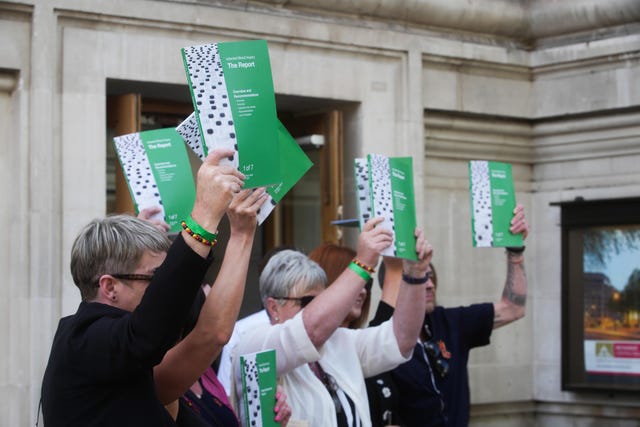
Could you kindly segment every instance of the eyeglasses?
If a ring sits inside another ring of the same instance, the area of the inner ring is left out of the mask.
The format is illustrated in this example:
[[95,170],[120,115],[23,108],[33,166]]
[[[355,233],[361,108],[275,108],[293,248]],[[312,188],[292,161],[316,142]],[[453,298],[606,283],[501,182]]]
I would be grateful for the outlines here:
[[[112,274],[108,274],[114,278],[122,280],[129,280],[146,281],[150,282],[153,278],[153,274],[150,275],[146,274],[135,274],[119,273],[116,273]],[[95,282],[95,287],[99,287],[100,286],[99,282]]]
[[116,273],[114,274],[109,274],[116,279],[125,280],[151,281],[152,280],[154,276],[153,275],[143,274],[134,274]]
[[305,307],[316,297],[311,295],[306,295],[308,296],[296,297],[273,297],[274,299],[287,300],[298,301],[302,309],[303,308]]
[[445,378],[447,374],[449,369],[449,365],[447,361],[442,358],[442,353],[440,349],[438,344],[433,341],[426,341],[422,343],[431,365],[436,372],[441,378]]

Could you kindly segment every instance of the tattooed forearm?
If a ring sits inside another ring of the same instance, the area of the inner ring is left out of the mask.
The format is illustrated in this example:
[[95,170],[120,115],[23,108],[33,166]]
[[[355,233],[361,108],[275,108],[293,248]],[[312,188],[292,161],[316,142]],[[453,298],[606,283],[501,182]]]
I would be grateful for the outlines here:
[[517,275],[525,276],[523,261],[522,260],[514,262],[510,259],[508,263],[506,283],[503,291],[502,298],[518,306],[525,306],[527,297],[526,292],[524,293],[519,292],[514,289],[515,285],[515,281],[514,277]]
[[520,253],[508,253],[507,264],[507,275],[501,299],[494,304],[494,329],[501,327],[519,319],[525,315],[525,309],[527,289],[527,281],[524,268],[524,256]]

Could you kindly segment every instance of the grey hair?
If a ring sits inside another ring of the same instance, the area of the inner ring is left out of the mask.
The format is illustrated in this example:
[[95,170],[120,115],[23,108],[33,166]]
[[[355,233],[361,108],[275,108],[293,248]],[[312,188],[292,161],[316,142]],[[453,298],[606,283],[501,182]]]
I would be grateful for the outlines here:
[[287,297],[294,288],[301,294],[312,289],[323,288],[326,286],[326,275],[324,271],[316,262],[311,260],[304,254],[298,251],[290,250],[282,250],[271,257],[261,274],[259,280],[259,286],[262,303],[266,308],[266,301],[268,297]]
[[96,298],[97,292],[97,285],[100,278],[103,274],[131,273],[138,265],[141,258],[146,251],[160,253],[168,251],[171,243],[167,235],[148,222],[129,215],[114,215],[99,219],[94,219],[82,229],[76,238],[72,246],[70,268],[74,282],[79,289],[83,301],[90,301]]

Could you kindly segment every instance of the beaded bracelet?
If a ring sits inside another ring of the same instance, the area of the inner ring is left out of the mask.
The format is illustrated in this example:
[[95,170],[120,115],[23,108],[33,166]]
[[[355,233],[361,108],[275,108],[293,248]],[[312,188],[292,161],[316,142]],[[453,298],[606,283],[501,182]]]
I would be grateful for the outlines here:
[[192,237],[199,242],[212,247],[217,244],[217,233],[211,233],[206,230],[201,226],[190,216],[187,219],[182,221],[181,224],[182,228]]
[[370,274],[375,273],[376,269],[365,264],[354,258],[352,261],[354,264],[360,267],[366,271]]
[[403,272],[402,276],[402,280],[409,285],[421,285],[427,283],[431,277],[431,272],[427,271],[424,277],[417,277],[419,278],[413,277],[408,275]]
[[369,272],[364,269],[364,268],[352,261],[348,266],[349,270],[350,269],[363,279],[363,280],[368,281],[372,278]]

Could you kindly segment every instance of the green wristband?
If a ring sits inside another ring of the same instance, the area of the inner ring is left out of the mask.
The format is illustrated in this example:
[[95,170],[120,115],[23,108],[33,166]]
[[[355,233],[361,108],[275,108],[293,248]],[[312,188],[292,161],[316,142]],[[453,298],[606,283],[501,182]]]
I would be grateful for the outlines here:
[[358,265],[353,262],[351,262],[348,266],[349,270],[350,269],[362,278],[366,282],[370,280],[371,278],[370,274],[364,269]]
[[217,238],[217,233],[212,233],[206,230],[201,226],[189,215],[184,221],[189,229],[194,233],[211,242],[215,241]]

